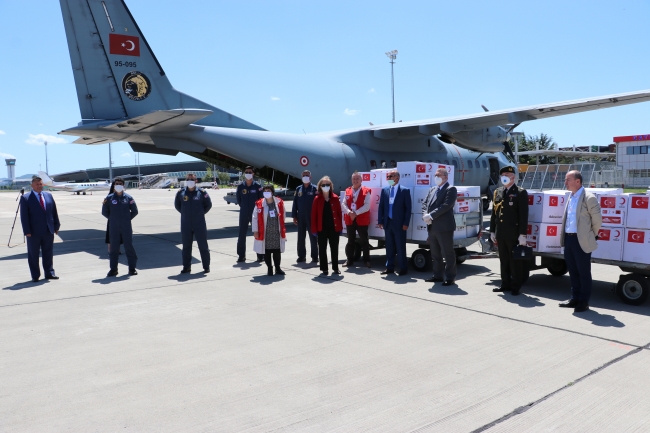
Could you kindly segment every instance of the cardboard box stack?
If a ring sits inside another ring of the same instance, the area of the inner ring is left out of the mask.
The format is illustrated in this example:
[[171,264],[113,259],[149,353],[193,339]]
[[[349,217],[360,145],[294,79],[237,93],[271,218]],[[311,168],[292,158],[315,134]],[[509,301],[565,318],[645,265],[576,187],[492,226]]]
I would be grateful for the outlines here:
[[528,201],[529,215],[528,219],[529,225],[527,232],[527,243],[534,251],[552,253],[562,253],[563,249],[560,244],[560,239],[561,223],[565,206],[568,200],[569,191],[553,190],[540,192],[532,191],[528,191]]
[[650,197],[645,194],[623,194],[628,197],[627,204],[627,216],[626,221],[625,236],[623,244],[623,261],[650,264]]

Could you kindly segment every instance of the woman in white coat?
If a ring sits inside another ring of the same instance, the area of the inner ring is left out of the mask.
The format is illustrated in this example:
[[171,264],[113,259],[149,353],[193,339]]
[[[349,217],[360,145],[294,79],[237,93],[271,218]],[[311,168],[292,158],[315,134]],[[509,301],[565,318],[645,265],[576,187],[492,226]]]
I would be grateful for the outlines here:
[[254,244],[254,251],[258,254],[264,254],[265,262],[268,268],[268,276],[274,275],[272,263],[272,258],[276,275],[285,275],[285,272],[281,270],[280,266],[281,260],[281,254],[285,249],[286,238],[285,217],[285,210],[283,200],[274,196],[274,187],[271,185],[264,185],[263,190],[264,198],[258,200],[255,204],[255,208],[253,212],[252,223],[253,234],[255,239]]

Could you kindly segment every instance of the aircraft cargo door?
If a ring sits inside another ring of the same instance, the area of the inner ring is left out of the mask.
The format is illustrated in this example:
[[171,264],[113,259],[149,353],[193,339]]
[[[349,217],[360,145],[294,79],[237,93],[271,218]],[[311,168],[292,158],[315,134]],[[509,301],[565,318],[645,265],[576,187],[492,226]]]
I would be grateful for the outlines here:
[[490,186],[495,185],[499,185],[499,169],[500,171],[499,163],[497,158],[488,158],[489,164],[490,176],[490,180],[489,184]]

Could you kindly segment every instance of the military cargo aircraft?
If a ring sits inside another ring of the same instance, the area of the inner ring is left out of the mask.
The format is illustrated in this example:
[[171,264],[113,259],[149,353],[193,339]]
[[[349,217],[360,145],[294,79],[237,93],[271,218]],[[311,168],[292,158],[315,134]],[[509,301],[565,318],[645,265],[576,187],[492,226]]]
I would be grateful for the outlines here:
[[69,191],[79,195],[81,194],[86,195],[87,192],[100,191],[109,191],[111,184],[109,181],[93,182],[56,182],[43,171],[39,171],[38,174],[41,178],[44,185],[53,190]]
[[314,179],[326,174],[339,186],[348,185],[351,172],[393,166],[399,161],[438,162],[455,166],[455,183],[461,185],[479,185],[486,196],[498,185],[500,167],[512,163],[507,158],[509,134],[522,122],[642,102],[650,100],[650,90],[503,110],[482,112],[478,114],[385,124],[356,129],[302,135],[267,131],[261,127],[178,91],[172,85],[123,0],[60,0],[82,121],[76,126],[59,133],[79,137],[74,143],[92,145],[120,141],[127,141],[135,152],[175,155],[181,152],[212,163],[241,168],[247,164],[259,167],[261,176],[283,185],[292,176],[291,184],[298,184],[303,169],[311,169]]

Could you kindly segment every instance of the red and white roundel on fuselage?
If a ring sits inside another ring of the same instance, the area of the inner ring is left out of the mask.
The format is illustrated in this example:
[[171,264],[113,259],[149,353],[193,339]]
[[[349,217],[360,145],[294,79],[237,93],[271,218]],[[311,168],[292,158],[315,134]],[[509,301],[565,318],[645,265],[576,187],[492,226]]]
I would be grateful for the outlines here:
[[301,156],[300,159],[300,165],[304,167],[309,165],[309,158],[306,156]]

